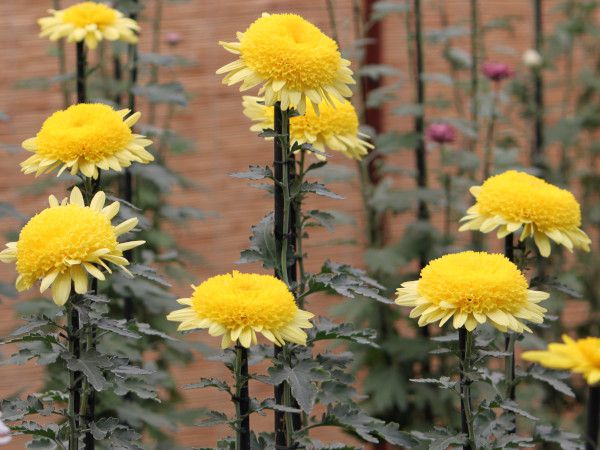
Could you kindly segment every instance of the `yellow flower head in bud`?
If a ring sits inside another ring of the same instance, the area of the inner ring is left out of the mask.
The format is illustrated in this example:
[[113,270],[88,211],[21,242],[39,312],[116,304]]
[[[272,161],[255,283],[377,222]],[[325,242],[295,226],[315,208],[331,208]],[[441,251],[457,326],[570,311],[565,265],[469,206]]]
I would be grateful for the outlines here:
[[188,307],[174,311],[167,316],[168,320],[181,322],[178,329],[182,331],[194,329],[207,329],[211,336],[222,336],[221,348],[226,348],[237,341],[246,348],[257,343],[257,333],[260,333],[276,345],[284,345],[287,341],[305,346],[307,337],[303,329],[313,327],[309,320],[314,314],[298,309],[293,296],[284,283],[271,275],[248,274],[233,271],[233,273],[215,276],[205,281],[196,287],[192,286],[194,290],[192,297],[179,299],[179,303]]
[[590,337],[574,340],[566,335],[562,335],[563,343],[550,343],[546,351],[528,351],[523,353],[523,359],[537,363],[548,368],[560,370],[566,370],[583,375],[589,385],[594,385],[600,382],[600,338],[594,337]]
[[78,42],[83,41],[91,49],[95,49],[100,41],[104,39],[111,41],[121,40],[130,43],[135,43],[138,39],[136,33],[140,28],[136,21],[126,17],[120,12],[104,4],[86,1],[74,5],[62,10],[48,10],[52,15],[38,20],[41,30],[40,37],[48,37],[52,42],[66,37],[68,42]]
[[573,194],[526,173],[511,170],[491,177],[480,186],[471,187],[471,192],[476,198],[476,204],[467,210],[467,215],[460,220],[464,223],[459,230],[478,230],[486,234],[498,228],[497,235],[500,239],[522,228],[520,238],[521,242],[528,237],[533,237],[541,255],[547,257],[551,252],[550,240],[563,245],[572,252],[574,246],[589,252],[591,240],[580,228],[581,224],[580,206]]
[[410,306],[414,307],[410,314],[411,318],[419,317],[419,327],[436,322],[441,326],[451,319],[455,329],[465,326],[471,332],[478,325],[489,321],[494,326],[501,331],[513,330],[517,332],[531,331],[521,320],[526,320],[533,323],[542,323],[546,309],[536,304],[548,298],[549,294],[539,291],[529,290],[527,281],[516,265],[502,255],[469,251],[460,253],[446,255],[432,261],[423,269],[419,281],[404,282],[397,291],[396,304],[403,306]]
[[130,111],[126,109],[118,111],[113,110],[110,106],[102,104],[77,104],[56,112],[46,119],[36,137],[25,140],[22,144],[23,148],[35,154],[21,163],[22,171],[27,174],[34,172],[37,176],[60,167],[58,175],[68,169],[73,176],[80,172],[87,177],[98,178],[99,169],[120,171],[134,162],[146,164],[155,159],[145,148],[153,143],[142,135],[134,134],[130,128],[140,119],[140,112],[129,115]]
[[18,275],[16,282],[17,291],[30,289],[37,281],[41,280],[40,293],[52,286],[53,301],[58,305],[64,305],[68,299],[73,284],[76,293],[82,294],[88,291],[88,273],[99,280],[104,280],[105,276],[98,266],[111,273],[107,263],[113,264],[131,276],[130,272],[124,267],[130,263],[123,256],[123,252],[143,244],[144,241],[117,242],[119,236],[132,230],[137,224],[137,218],[131,218],[116,226],[112,226],[111,220],[118,212],[120,204],[115,202],[105,207],[105,192],[98,192],[87,207],[79,189],[75,187],[71,192],[69,199],[65,198],[60,202],[53,196],[49,197],[49,207],[30,219],[20,232],[18,241],[6,244],[7,248],[0,253],[0,262],[15,262]]
[[[342,102],[334,99],[333,106],[324,101],[319,106],[319,115],[309,102],[305,115],[292,117],[290,121],[290,130],[292,141],[301,144],[309,143],[319,151],[324,152],[328,149],[341,152],[349,158],[359,160],[366,155],[373,145],[363,139],[368,136],[359,131],[359,122],[355,109],[347,99]],[[256,132],[274,128],[274,107],[264,105],[264,97],[243,96],[244,114],[255,123],[250,129]],[[316,154],[318,158],[324,159],[324,155]]]
[[239,55],[239,59],[220,68],[216,74],[228,73],[222,81],[230,86],[242,81],[241,92],[261,84],[260,94],[264,94],[266,106],[272,106],[279,101],[283,110],[295,108],[301,115],[305,114],[307,97],[316,109],[324,100],[333,105],[333,98],[343,101],[345,97],[350,97],[352,92],[347,85],[356,83],[353,79],[349,61],[341,57],[336,42],[321,32],[319,28],[295,14],[276,14],[270,15],[265,13],[258,19],[243,33],[237,33],[238,42],[220,42],[220,45],[233,54]]

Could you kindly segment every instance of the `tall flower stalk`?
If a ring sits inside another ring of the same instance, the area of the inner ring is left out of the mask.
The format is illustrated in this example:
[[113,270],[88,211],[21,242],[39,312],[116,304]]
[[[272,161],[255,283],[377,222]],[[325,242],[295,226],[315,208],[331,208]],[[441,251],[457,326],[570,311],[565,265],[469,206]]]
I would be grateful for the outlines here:
[[[532,141],[531,158],[532,165],[542,171],[542,176],[547,168],[544,153],[544,136],[545,132],[544,125],[544,84],[542,66],[533,68],[534,92],[534,101],[535,105],[534,120],[534,137]],[[543,54],[544,37],[543,36],[543,0],[533,0],[534,32],[534,47],[538,55]]]
[[473,450],[476,448],[474,444],[473,415],[471,401],[471,379],[468,377],[471,370],[471,364],[473,344],[473,334],[464,327],[460,327],[459,332],[460,375],[461,430],[467,436],[467,443],[463,448],[466,450]]

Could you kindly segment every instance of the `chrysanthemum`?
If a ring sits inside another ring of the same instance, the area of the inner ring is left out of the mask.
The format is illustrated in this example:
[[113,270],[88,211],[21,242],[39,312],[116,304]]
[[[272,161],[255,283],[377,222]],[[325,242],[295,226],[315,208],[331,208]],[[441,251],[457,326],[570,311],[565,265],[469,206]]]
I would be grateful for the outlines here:
[[146,149],[153,142],[140,135],[134,134],[130,128],[141,118],[139,112],[129,115],[130,110],[126,109],[117,111],[105,104],[77,104],[56,112],[46,119],[36,137],[25,140],[22,144],[23,148],[35,154],[21,163],[22,171],[27,174],[34,172],[37,176],[60,167],[58,176],[67,168],[73,176],[79,172],[88,177],[98,178],[99,169],[120,171],[134,162],[149,163],[155,159]]
[[459,230],[478,230],[487,234],[498,227],[497,236],[502,238],[523,227],[520,237],[521,242],[528,237],[533,237],[541,255],[547,257],[551,252],[550,240],[563,245],[571,251],[576,247],[589,252],[591,240],[581,228],[581,215],[579,203],[570,192],[550,184],[541,179],[525,173],[512,170],[489,178],[480,186],[471,187],[471,192],[476,199],[476,204],[467,210],[467,215],[460,220],[464,223]]
[[410,314],[411,318],[419,317],[418,325],[422,326],[439,321],[439,326],[443,325],[452,318],[452,325],[457,329],[465,326],[470,332],[479,324],[489,322],[503,333],[510,329],[517,332],[532,331],[521,320],[525,320],[535,323],[542,323],[546,309],[536,304],[548,298],[549,294],[539,291],[529,290],[527,281],[516,265],[502,255],[468,251],[460,253],[446,255],[432,261],[422,270],[419,281],[404,282],[397,291],[396,304],[403,306],[414,306]]
[[47,37],[53,41],[66,37],[69,42],[78,42],[83,41],[91,49],[96,48],[98,43],[104,39],[111,41],[121,40],[130,43],[135,43],[138,39],[136,33],[140,28],[136,21],[126,17],[120,12],[104,4],[88,1],[79,3],[62,10],[48,10],[52,15],[38,20],[41,30],[40,37]]
[[526,360],[538,363],[546,367],[559,370],[568,370],[574,373],[582,374],[590,386],[600,382],[600,338],[590,337],[574,340],[565,334],[562,337],[564,343],[552,343],[548,345],[548,349],[544,351],[528,351],[523,353],[522,357]]
[[206,328],[211,336],[222,336],[221,348],[226,348],[237,341],[246,348],[258,341],[256,333],[260,333],[275,344],[280,345],[290,342],[302,345],[306,344],[307,334],[301,329],[313,327],[309,320],[314,315],[298,308],[291,293],[283,282],[272,276],[255,274],[247,274],[233,271],[233,273],[215,276],[195,287],[191,298],[182,298],[177,302],[188,307],[170,313],[166,319],[182,323],[177,327],[180,331]]
[[82,294],[88,291],[88,273],[99,280],[105,280],[101,267],[110,273],[107,263],[111,263],[130,275],[129,271],[124,267],[130,263],[123,256],[123,252],[143,244],[144,241],[117,242],[119,236],[132,230],[138,223],[137,218],[131,218],[116,226],[112,226],[111,220],[118,212],[120,205],[118,201],[104,207],[106,197],[103,192],[98,192],[87,207],[79,189],[75,187],[71,192],[69,199],[65,198],[60,202],[53,196],[49,197],[49,207],[30,219],[20,232],[18,241],[5,244],[7,248],[0,253],[0,262],[15,262],[18,275],[15,286],[19,292],[32,287],[37,281],[41,280],[40,293],[52,286],[52,296],[55,303],[62,306],[66,303],[71,292],[72,283],[76,293]]
[[243,33],[237,33],[238,42],[219,42],[229,52],[239,55],[239,59],[218,69],[217,74],[227,73],[223,81],[230,86],[242,81],[241,92],[261,84],[260,94],[264,93],[266,105],[271,106],[280,100],[282,109],[295,108],[301,115],[305,113],[306,98],[310,100],[315,108],[324,100],[333,105],[333,98],[343,101],[345,97],[350,97],[352,92],[347,85],[355,83],[353,79],[349,61],[341,57],[336,42],[321,32],[319,28],[295,14],[276,14],[270,15],[265,13],[258,19]]
[[[334,107],[326,102],[322,102],[319,107],[320,114],[317,114],[310,103],[307,107],[305,115],[301,116],[295,116],[290,119],[290,132],[292,141],[301,144],[309,143],[320,152],[324,152],[328,149],[341,152],[350,158],[359,160],[366,155],[373,145],[363,139],[368,136],[359,131],[359,122],[355,109],[347,99],[342,102],[334,99]],[[264,105],[264,98],[244,95],[243,100],[244,114],[255,123],[250,129],[256,132],[274,128],[274,107]],[[324,159],[324,155],[316,153],[317,158]]]

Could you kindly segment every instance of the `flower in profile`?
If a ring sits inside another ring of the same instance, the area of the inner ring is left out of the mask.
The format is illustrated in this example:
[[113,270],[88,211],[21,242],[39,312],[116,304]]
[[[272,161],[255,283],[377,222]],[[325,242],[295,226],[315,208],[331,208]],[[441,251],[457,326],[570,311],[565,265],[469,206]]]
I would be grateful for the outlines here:
[[454,127],[447,123],[435,123],[428,126],[425,133],[427,138],[431,141],[440,144],[452,143],[455,139],[455,132]]
[[259,95],[264,94],[266,106],[272,106],[279,101],[283,110],[295,108],[301,115],[305,114],[307,97],[317,111],[319,104],[325,101],[333,105],[333,97],[343,102],[345,97],[350,97],[353,93],[347,85],[355,83],[349,66],[351,62],[342,58],[335,41],[328,37],[318,28],[298,15],[292,14],[264,14],[251,25],[245,32],[237,34],[238,42],[219,42],[225,49],[234,54],[239,55],[239,59],[218,69],[217,74],[227,73],[222,82],[231,85],[241,82],[240,92],[262,84]]
[[174,31],[170,31],[165,33],[164,38],[165,43],[166,43],[171,46],[175,46],[179,44],[182,40],[182,34]]
[[522,58],[523,64],[527,67],[531,69],[536,69],[540,68],[543,64],[543,58],[537,50],[533,49],[527,49],[523,54]]
[[491,177],[480,186],[471,187],[471,192],[476,199],[476,204],[467,210],[467,215],[460,220],[464,223],[458,231],[475,230],[487,233],[497,229],[497,238],[502,238],[523,228],[520,237],[521,241],[532,236],[542,256],[547,257],[551,252],[550,239],[572,251],[574,247],[589,251],[591,240],[581,228],[581,214],[579,204],[572,193],[548,183],[541,179],[526,173],[511,170]]
[[188,307],[170,313],[166,318],[172,321],[181,322],[178,329],[182,331],[194,329],[207,329],[211,336],[222,336],[221,348],[226,348],[237,341],[246,348],[257,343],[257,333],[260,333],[276,345],[284,345],[287,341],[305,346],[307,337],[303,329],[313,327],[309,320],[314,314],[299,309],[296,305],[294,297],[283,282],[270,275],[249,274],[233,271],[233,273],[214,276],[195,287],[191,298],[182,298],[177,302]]
[[130,110],[126,109],[115,111],[110,106],[102,104],[77,104],[56,112],[46,119],[36,137],[25,140],[22,144],[23,148],[35,154],[21,163],[22,170],[25,174],[34,173],[38,176],[60,167],[58,176],[67,168],[73,176],[79,172],[88,177],[98,178],[99,169],[120,171],[134,162],[145,163],[153,162],[154,158],[145,148],[153,142],[140,135],[134,134],[130,128],[140,119],[140,112],[129,115]]
[[51,16],[42,18],[38,20],[41,30],[40,37],[48,37],[52,42],[66,37],[68,42],[78,42],[83,41],[91,49],[95,49],[100,41],[104,39],[111,41],[121,40],[130,43],[135,43],[138,39],[136,33],[140,28],[136,21],[126,17],[119,11],[101,3],[85,1],[61,10],[49,10]]
[[511,77],[515,74],[513,71],[507,64],[499,62],[488,62],[483,64],[482,69],[483,74],[489,79],[495,82],[498,82]]
[[421,271],[420,280],[403,283],[397,291],[396,304],[403,306],[410,306],[414,307],[410,313],[411,318],[419,317],[418,325],[423,326],[436,322],[441,326],[451,319],[454,329],[464,327],[471,332],[479,324],[488,322],[501,331],[513,330],[517,332],[532,331],[522,322],[542,323],[546,309],[537,304],[548,298],[550,294],[528,289],[528,282],[516,265],[500,254],[491,254],[483,252],[465,251],[467,252],[446,255],[432,261]]
[[88,292],[88,273],[99,280],[106,279],[100,268],[112,273],[107,263],[112,263],[127,274],[132,274],[124,267],[130,263],[123,256],[123,252],[143,244],[144,241],[117,242],[119,236],[132,230],[138,223],[137,218],[131,218],[114,227],[111,220],[119,212],[120,202],[115,202],[105,207],[106,194],[98,192],[86,207],[80,189],[76,187],[71,190],[70,199],[65,198],[60,202],[53,196],[49,197],[49,207],[34,216],[21,230],[18,241],[7,243],[7,248],[0,253],[0,262],[15,262],[18,275],[15,286],[19,292],[32,287],[37,281],[41,280],[40,293],[52,286],[52,296],[55,303],[61,306],[65,304],[71,292],[72,284],[76,293],[81,294]]
[[[359,131],[359,121],[355,109],[349,101],[345,100],[341,102],[333,99],[333,106],[324,101],[319,106],[320,115],[316,112],[309,102],[304,116],[295,116],[290,119],[290,132],[292,141],[301,144],[309,143],[316,149],[323,153],[328,149],[340,152],[350,158],[359,160],[366,155],[373,145],[363,139],[369,137]],[[243,96],[244,114],[255,123],[250,129],[256,132],[274,128],[274,107],[265,105],[263,97]],[[317,158],[324,159],[322,154],[317,153]]]
[[560,370],[566,370],[583,375],[589,385],[594,385],[600,382],[600,338],[590,337],[575,340],[566,335],[562,335],[563,343],[549,343],[547,350],[541,351],[528,351],[523,353],[522,357],[526,360],[538,363],[543,366],[548,368]]

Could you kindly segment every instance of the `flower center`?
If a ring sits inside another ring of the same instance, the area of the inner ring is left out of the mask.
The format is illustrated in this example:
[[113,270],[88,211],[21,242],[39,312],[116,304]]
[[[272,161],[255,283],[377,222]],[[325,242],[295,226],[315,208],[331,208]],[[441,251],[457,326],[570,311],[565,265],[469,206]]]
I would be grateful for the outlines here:
[[318,89],[332,84],[335,79],[342,58],[335,42],[324,34],[316,27],[299,16],[292,14],[277,14],[259,18],[247,29],[240,40],[241,57],[247,66],[264,79],[286,81],[286,87],[291,90],[302,91],[306,89]]
[[117,19],[117,15],[115,11],[109,7],[103,4],[92,2],[85,2],[66,8],[63,12],[63,21],[71,24],[78,28],[82,28],[94,23],[100,27],[113,25]]
[[72,161],[81,157],[91,162],[97,162],[114,155],[125,148],[132,140],[131,130],[124,122],[121,115],[110,107],[102,104],[78,104],[52,114],[44,123],[36,138],[37,153],[48,158],[66,162]]
[[261,327],[270,330],[277,330],[288,324],[294,319],[297,309],[293,296],[281,281],[269,276],[234,272],[234,273],[212,277],[197,287],[193,295],[192,307],[201,318],[206,318],[222,325],[231,330],[246,326]]
[[514,171],[509,171],[490,178],[484,182],[477,199],[478,208],[482,214],[492,216],[498,215],[509,221],[516,222],[533,222],[542,231],[573,228],[581,226],[581,217],[580,208],[573,194],[548,183],[538,178],[525,173]]
[[514,264],[502,255],[468,251],[461,253],[447,255],[432,261],[422,271],[418,286],[418,293],[434,304],[438,305],[442,302],[448,303],[465,312],[475,312],[485,314],[499,309],[506,312],[517,312],[526,303],[528,285],[525,278]]
[[108,249],[112,251],[116,249],[117,241],[110,220],[104,215],[87,207],[75,205],[66,205],[46,209],[35,216],[21,230],[17,246],[17,271],[32,283],[49,272],[58,269],[65,268],[64,260],[71,260],[86,261],[90,254],[100,249]]
[[327,102],[323,102],[319,105],[320,115],[316,114],[311,103],[307,105],[305,116],[296,116],[291,118],[291,130],[293,135],[298,136],[302,136],[306,134],[315,136],[322,135],[328,136],[333,135],[357,135],[359,126],[357,116],[353,106],[348,102],[343,103],[336,101],[335,108]]

